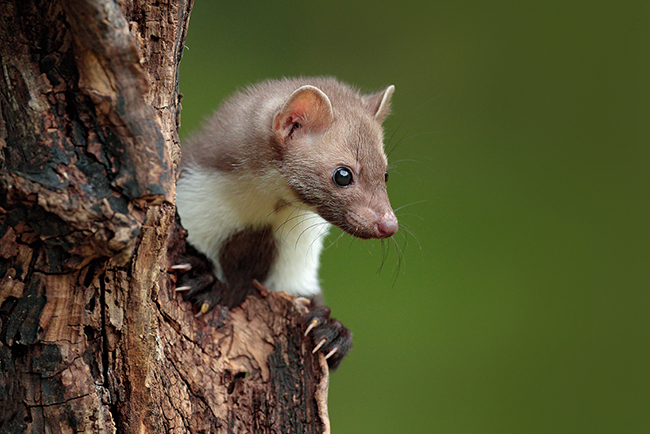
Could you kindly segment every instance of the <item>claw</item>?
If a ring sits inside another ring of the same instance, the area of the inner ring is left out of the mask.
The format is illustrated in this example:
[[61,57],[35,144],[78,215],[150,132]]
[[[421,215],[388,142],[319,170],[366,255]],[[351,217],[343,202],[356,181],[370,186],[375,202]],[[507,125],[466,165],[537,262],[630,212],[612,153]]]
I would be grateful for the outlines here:
[[186,286],[188,285],[184,286],[176,287],[175,290],[177,292],[183,292],[191,290],[193,288],[190,286]]
[[188,263],[185,263],[181,264],[176,264],[171,266],[170,269],[170,270],[177,271],[181,271],[186,272],[191,270],[192,269],[192,265]]
[[327,339],[328,338],[323,338],[314,348],[312,352],[313,353],[315,353],[326,343]]
[[318,318],[317,320],[316,318],[312,320],[306,329],[304,333],[304,336],[307,336],[312,329],[318,325]]
[[298,297],[293,301],[297,304],[307,307],[311,304],[311,300],[305,297]]
[[326,361],[328,359],[333,355],[339,350],[339,347],[335,347],[326,355],[325,356]]
[[256,279],[253,279],[252,283],[255,288],[259,291],[261,296],[265,297],[269,294],[270,290],[263,284]]
[[195,318],[197,318],[208,312],[210,309],[210,304],[208,303],[203,303],[201,306],[200,311],[195,314]]
[[294,305],[297,310],[304,316],[305,315],[310,311],[309,307],[312,301],[307,298],[303,297],[298,297],[294,299]]

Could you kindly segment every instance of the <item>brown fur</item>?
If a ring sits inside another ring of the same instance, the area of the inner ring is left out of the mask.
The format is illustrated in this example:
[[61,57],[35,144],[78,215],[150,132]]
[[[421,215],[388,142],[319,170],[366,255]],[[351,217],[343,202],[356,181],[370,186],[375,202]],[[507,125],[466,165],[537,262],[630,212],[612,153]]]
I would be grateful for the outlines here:
[[[322,217],[351,234],[363,238],[377,237],[377,223],[383,221],[396,222],[386,191],[385,180],[387,161],[383,147],[383,132],[381,123],[388,114],[392,87],[374,94],[362,96],[357,90],[334,79],[321,77],[289,79],[263,82],[236,94],[222,105],[215,116],[207,120],[201,133],[188,140],[184,145],[183,165],[196,165],[213,168],[220,171],[264,174],[276,170],[302,201],[313,206]],[[351,168],[354,178],[354,184],[343,189],[332,182],[333,171],[342,166]],[[288,100],[296,90],[307,85],[316,87],[316,91],[306,92],[294,102]],[[325,95],[325,100],[320,99],[318,91]]]
[[[317,274],[324,233],[324,219],[355,236],[363,238],[385,238],[397,232],[397,221],[388,199],[385,183],[387,160],[384,153],[382,122],[388,114],[393,86],[374,94],[362,95],[354,89],[331,78],[300,78],[264,82],[240,92],[225,102],[199,133],[184,143],[182,166],[177,202],[180,214],[189,231],[188,262],[190,269],[178,279],[185,298],[192,301],[200,313],[218,305],[233,307],[241,303],[254,289],[254,278],[274,290],[286,290],[293,294],[312,297],[305,320],[305,333],[310,333],[317,348],[327,357],[330,368],[336,368],[351,347],[351,332],[330,315],[329,309],[317,300],[320,290]],[[351,176],[333,177],[339,168],[345,168]]]

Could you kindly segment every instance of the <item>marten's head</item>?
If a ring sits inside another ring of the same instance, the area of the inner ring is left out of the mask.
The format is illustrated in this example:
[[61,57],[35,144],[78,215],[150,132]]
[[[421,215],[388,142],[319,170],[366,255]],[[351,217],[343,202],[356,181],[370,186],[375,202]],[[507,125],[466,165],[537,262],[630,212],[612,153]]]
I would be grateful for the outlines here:
[[354,90],[333,80],[325,80],[311,85],[304,85],[298,88],[289,96],[273,118],[271,139],[275,155],[274,160],[276,167],[291,189],[302,202],[314,208],[320,216],[351,235],[362,238],[388,238],[398,231],[398,222],[387,195],[386,183],[388,179],[387,158],[384,151],[382,123],[389,113],[391,97],[395,86],[390,86],[375,94],[361,95]]

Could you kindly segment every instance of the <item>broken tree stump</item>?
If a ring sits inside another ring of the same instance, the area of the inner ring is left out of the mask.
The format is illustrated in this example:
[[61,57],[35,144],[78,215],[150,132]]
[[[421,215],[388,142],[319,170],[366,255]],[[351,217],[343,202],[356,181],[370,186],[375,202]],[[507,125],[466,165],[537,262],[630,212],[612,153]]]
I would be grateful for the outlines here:
[[330,432],[326,405],[328,370],[321,356],[311,354],[311,343],[302,336],[299,313],[292,297],[281,293],[253,296],[232,312],[216,310],[198,319],[174,291],[167,257],[168,243],[173,232],[176,168],[180,157],[178,72],[192,0],[0,0],[0,347],[0,433],[82,432],[113,433]]

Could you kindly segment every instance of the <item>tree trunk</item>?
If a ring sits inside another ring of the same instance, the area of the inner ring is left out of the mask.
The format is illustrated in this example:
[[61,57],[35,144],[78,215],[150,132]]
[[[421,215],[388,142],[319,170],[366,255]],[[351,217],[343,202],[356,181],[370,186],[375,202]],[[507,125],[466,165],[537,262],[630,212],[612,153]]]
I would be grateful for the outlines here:
[[301,334],[301,317],[292,297],[282,293],[254,295],[234,311],[216,310],[198,319],[174,291],[168,257],[183,249],[183,240],[174,224],[175,171],[180,155],[178,135],[180,101],[177,76],[192,0],[0,0],[0,433],[82,432],[201,433],[313,433],[330,432],[326,405],[328,370],[322,356],[311,354],[311,343]]

